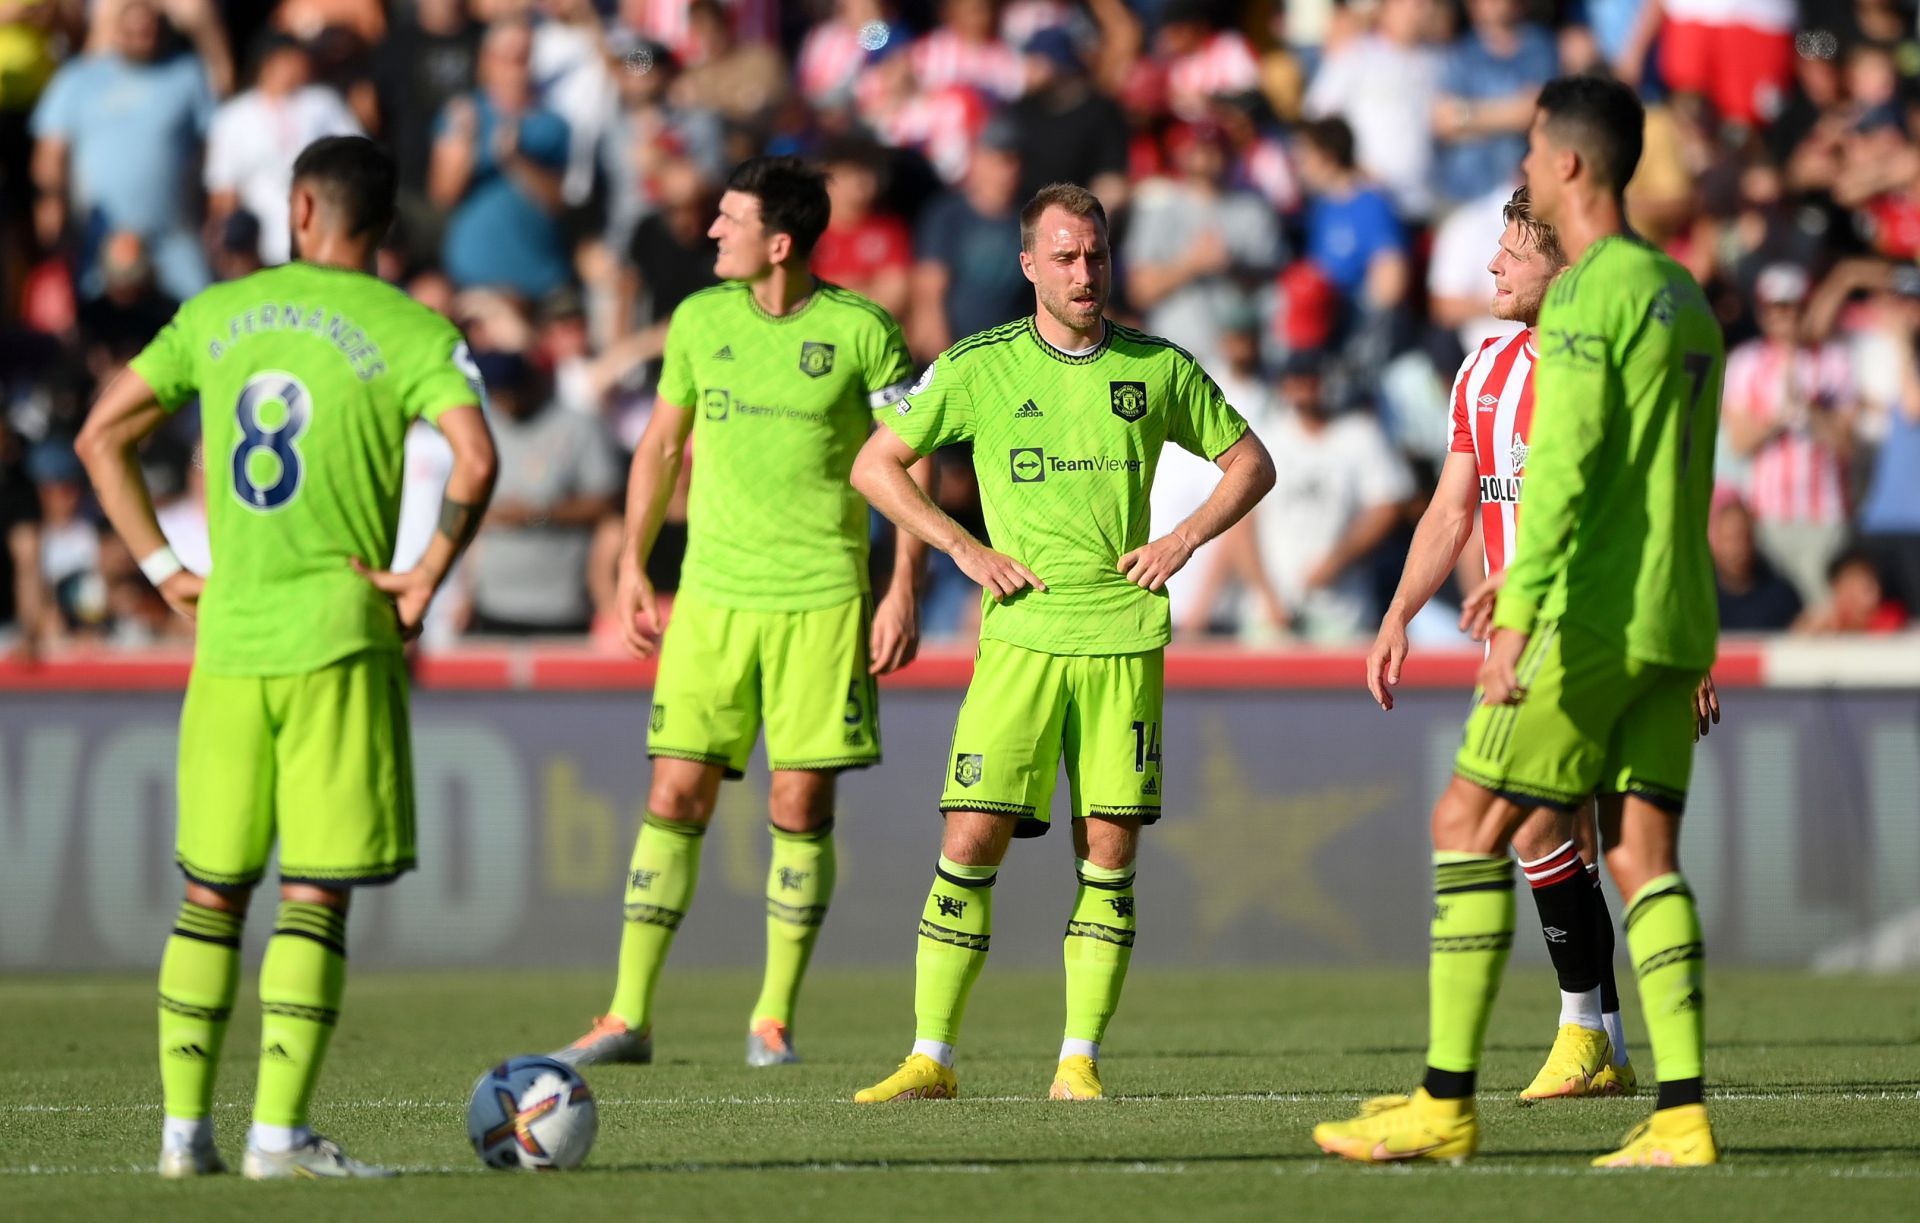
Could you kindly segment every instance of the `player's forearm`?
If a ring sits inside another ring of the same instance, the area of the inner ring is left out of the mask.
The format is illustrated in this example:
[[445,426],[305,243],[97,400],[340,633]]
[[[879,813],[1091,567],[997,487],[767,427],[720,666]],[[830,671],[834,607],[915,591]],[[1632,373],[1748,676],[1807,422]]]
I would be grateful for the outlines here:
[[857,459],[852,474],[852,485],[883,515],[906,535],[950,555],[957,550],[978,542],[960,524],[938,507],[911,474],[909,465],[868,446]]
[[1433,598],[1454,568],[1472,533],[1472,511],[1453,505],[1442,505],[1436,498],[1417,524],[1400,580],[1386,613],[1385,620],[1405,625]]
[[626,527],[621,560],[644,567],[664,521],[667,508],[678,482],[683,460],[684,443],[675,438],[665,445],[658,439],[644,436],[632,462],[626,510]]
[[101,393],[75,442],[75,450],[87,472],[100,507],[137,562],[166,547],[166,538],[158,525],[149,490],[135,455],[135,447],[164,421],[166,414],[143,378],[126,369]]
[[1247,515],[1275,483],[1275,468],[1265,448],[1249,429],[1228,451],[1221,478],[1206,500],[1175,529],[1193,551],[1220,535]]
[[[900,592],[917,597],[924,584],[927,544],[920,538],[907,531],[897,531],[888,595]],[[930,455],[922,458],[907,471],[909,476],[930,504],[935,493],[935,465]]]

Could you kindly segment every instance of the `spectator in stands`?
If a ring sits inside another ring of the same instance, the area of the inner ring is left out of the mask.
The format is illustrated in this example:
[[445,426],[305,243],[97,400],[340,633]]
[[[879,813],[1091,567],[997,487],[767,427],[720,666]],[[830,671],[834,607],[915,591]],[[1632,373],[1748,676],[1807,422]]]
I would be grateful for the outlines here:
[[[1856,333],[1852,357],[1864,391],[1872,380],[1881,404],[1879,427],[1871,439],[1876,445],[1858,520],[1861,544],[1875,557],[1894,595],[1910,608],[1920,606],[1920,353],[1920,270],[1910,265],[1888,266],[1876,264],[1866,267],[1866,281],[1882,289],[1872,298],[1873,324]],[[1834,272],[1837,280],[1847,270],[1844,266]]]
[[599,148],[611,115],[615,112],[617,93],[601,22],[591,0],[538,0],[542,19],[535,25],[531,59],[533,75],[540,82],[542,102],[568,124],[570,140],[569,161],[563,183],[563,197],[571,208],[585,205],[592,190]]
[[1798,14],[1793,0],[1646,0],[1647,9],[1665,13],[1659,33],[1659,63],[1665,85],[1676,92],[1706,96],[1723,120],[1751,127],[1764,123],[1778,113],[1793,75],[1794,35]]
[[216,281],[234,280],[261,269],[263,265],[260,254],[262,242],[260,221],[245,208],[238,208],[227,215],[215,231],[211,255],[213,275]]
[[449,212],[443,254],[444,264],[456,285],[504,287],[534,301],[571,280],[571,263],[560,218],[562,179],[570,148],[566,122],[537,103],[530,67],[531,26],[519,20],[498,22],[486,31],[479,54],[479,90],[450,100],[442,115],[433,152],[428,194],[436,206]]
[[736,124],[751,127],[767,122],[783,103],[789,91],[789,77],[779,50],[767,42],[737,38],[728,10],[716,0],[691,0],[686,9],[692,44],[700,49],[697,57],[686,60],[685,71],[674,86],[673,99],[682,106],[719,112]]
[[1710,518],[1708,539],[1715,566],[1720,624],[1725,633],[1782,631],[1793,625],[1804,605],[1792,586],[1775,571],[1756,548],[1753,515],[1736,494],[1724,493],[1717,498]]
[[827,148],[821,159],[829,174],[827,188],[831,203],[830,223],[816,245],[809,265],[818,277],[870,297],[898,319],[906,316],[913,259],[911,234],[901,218],[879,208],[882,151],[866,142],[843,141]]
[[1027,91],[1007,114],[1018,135],[1016,152],[1023,168],[1016,195],[1025,201],[1050,181],[1067,181],[1086,186],[1099,196],[1110,214],[1117,214],[1128,198],[1126,120],[1118,104],[1095,88],[1072,36],[1064,28],[1046,27],[1033,34],[1023,47]]
[[488,414],[499,458],[499,475],[492,504],[468,565],[473,614],[467,631],[480,634],[522,636],[581,635],[588,630],[595,610],[588,596],[586,566],[591,539],[601,520],[615,513],[620,474],[609,441],[596,417],[561,409],[549,399],[532,365],[520,354],[487,352],[475,356],[488,390]]
[[1880,634],[1902,631],[1907,625],[1909,617],[1906,608],[1886,593],[1882,577],[1871,556],[1863,550],[1847,549],[1834,558],[1828,568],[1828,587],[1824,601],[1804,614],[1794,626],[1796,632],[1815,634]]
[[416,0],[397,11],[394,25],[375,52],[374,69],[382,138],[393,152],[399,172],[403,214],[422,234],[415,253],[437,252],[437,231],[426,198],[436,119],[454,99],[467,93],[475,83],[481,28],[468,18],[465,0]]
[[1009,102],[1023,94],[1026,74],[1019,55],[998,37],[993,0],[940,0],[940,23],[913,44],[909,58],[920,89],[931,92],[958,86],[973,90],[988,98]]
[[310,142],[328,135],[359,134],[359,125],[339,95],[330,87],[312,83],[313,68],[308,48],[288,35],[269,34],[258,51],[254,87],[222,103],[214,115],[207,142],[204,178],[208,193],[209,223],[217,229],[236,208],[244,207],[260,221],[259,254],[264,264],[280,264],[289,258],[290,227],[288,201],[294,160]]
[[834,0],[832,16],[811,26],[800,46],[796,68],[796,83],[804,99],[814,107],[839,109],[852,105],[856,84],[868,54],[893,40],[907,37],[901,28],[891,23],[891,6],[883,0]]
[[707,181],[721,181],[729,168],[725,143],[725,122],[717,112],[682,106],[672,100],[672,85],[679,72],[678,63],[663,45],[641,41],[626,41],[617,46],[622,65],[617,77],[619,105],[601,139],[600,166],[607,193],[605,245],[616,252],[628,250],[636,224],[659,207],[655,178],[667,161],[684,156]]
[[1189,349],[1206,369],[1220,364],[1222,321],[1245,312],[1253,288],[1270,280],[1282,252],[1272,209],[1257,194],[1227,187],[1228,151],[1223,131],[1209,122],[1176,128],[1169,138],[1173,177],[1148,181],[1139,191],[1123,248],[1129,301],[1144,314],[1144,328]]
[[1022,316],[1032,309],[1032,289],[1020,270],[1018,134],[1007,123],[991,123],[973,153],[963,186],[938,198],[924,210],[916,232],[916,265],[908,326],[911,348],[920,359],[928,361],[960,338]]
[[[675,307],[690,294],[717,282],[713,270],[717,246],[708,232],[715,219],[716,192],[694,164],[685,158],[675,158],[663,163],[654,182],[661,208],[636,224],[626,253],[620,317],[633,319],[639,325],[664,329]],[[638,327],[622,325],[621,332]]]
[[88,370],[98,383],[144,348],[174,315],[179,303],[161,292],[154,282],[152,267],[141,239],[132,233],[113,234],[102,246],[100,260],[102,295],[79,304],[76,319],[77,336]]
[[27,467],[40,501],[40,571],[48,596],[44,609],[43,639],[54,640],[98,625],[106,616],[104,589],[99,576],[100,534],[96,524],[83,514],[87,478],[70,444],[63,442],[41,442],[29,451]]
[[1389,192],[1398,211],[1408,219],[1425,218],[1433,208],[1432,175],[1434,156],[1434,118],[1442,71],[1441,53],[1428,41],[1434,18],[1432,0],[1380,0],[1373,32],[1348,40],[1327,54],[1309,87],[1303,107],[1310,118],[1342,117],[1348,123],[1357,144],[1357,165]]
[[41,568],[41,508],[35,486],[20,455],[20,440],[0,414],[0,642],[16,657],[37,657],[42,643],[46,600]]
[[1221,28],[1215,17],[1216,6],[1204,0],[1170,0],[1162,10],[1158,55],[1166,64],[1168,104],[1176,118],[1195,123],[1207,117],[1211,98],[1258,89],[1260,82],[1259,64],[1245,38],[1238,30]]
[[1409,471],[1371,414],[1359,411],[1332,415],[1324,386],[1325,357],[1316,352],[1296,352],[1288,358],[1279,389],[1282,410],[1253,426],[1273,457],[1278,471],[1276,485],[1253,513],[1263,615],[1281,630],[1290,629],[1313,641],[1340,642],[1359,639],[1377,619],[1375,584],[1367,562],[1395,528],[1414,489]]
[[1474,200],[1510,181],[1525,154],[1538,89],[1558,73],[1558,59],[1553,42],[1541,28],[1524,19],[1520,0],[1467,0],[1470,27],[1445,53],[1432,123],[1439,142],[1436,152],[1438,194],[1452,205]]
[[162,287],[181,300],[207,285],[210,276],[197,229],[199,201],[195,186],[201,144],[213,115],[214,97],[204,64],[193,54],[165,55],[160,15],[148,0],[126,0],[114,15],[104,49],[77,56],[57,71],[33,114],[34,177],[39,196],[35,218],[41,241],[50,248],[69,230],[77,242],[81,289],[86,296],[100,292],[101,278],[96,262],[100,245],[111,232],[132,232],[146,242]]
[[1306,256],[1339,294],[1334,340],[1353,370],[1378,372],[1387,362],[1410,290],[1411,276],[1407,236],[1386,193],[1367,182],[1356,167],[1353,134],[1344,120],[1331,118],[1310,122],[1302,131],[1299,166],[1308,194],[1305,226]]
[[1760,337],[1739,346],[1729,355],[1722,409],[1722,446],[1734,462],[1722,468],[1722,483],[1745,492],[1754,512],[1761,549],[1810,604],[1823,596],[1827,566],[1847,536],[1846,468],[1851,449],[1856,396],[1844,349],[1831,343],[1808,343],[1802,331],[1803,307],[1809,287],[1806,272],[1794,265],[1775,265],[1758,277]]
[[31,178],[32,142],[28,126],[33,107],[57,68],[60,36],[78,34],[84,18],[79,0],[15,0],[0,6],[0,295],[0,317],[10,317],[31,256],[34,191]]

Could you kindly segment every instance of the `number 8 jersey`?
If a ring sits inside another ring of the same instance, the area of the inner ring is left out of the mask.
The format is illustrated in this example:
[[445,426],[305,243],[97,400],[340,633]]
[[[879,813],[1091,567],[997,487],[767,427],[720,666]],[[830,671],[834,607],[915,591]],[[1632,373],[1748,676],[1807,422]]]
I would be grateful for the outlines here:
[[481,402],[483,391],[460,334],[448,320],[383,282],[357,271],[296,262],[211,287],[182,305],[170,323],[130,365],[170,412],[199,397],[206,478],[207,514],[213,569],[200,603],[196,667],[220,675],[279,675],[310,671],[364,650],[401,648],[391,602],[351,570],[350,557],[382,569],[391,563],[397,529],[406,431],[417,417],[433,422],[447,409]]

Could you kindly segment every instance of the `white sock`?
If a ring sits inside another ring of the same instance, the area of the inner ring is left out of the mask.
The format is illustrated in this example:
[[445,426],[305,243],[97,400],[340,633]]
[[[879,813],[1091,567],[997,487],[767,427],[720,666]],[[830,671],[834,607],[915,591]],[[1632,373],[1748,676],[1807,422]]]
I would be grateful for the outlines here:
[[1602,1017],[1604,1027],[1609,1037],[1612,1051],[1611,1055],[1612,1065],[1621,1066],[1628,1064],[1627,1046],[1623,1022],[1619,1011],[1606,1012]]
[[213,1145],[214,1137],[212,1117],[187,1119],[165,1116],[163,1120],[163,1150],[182,1150],[201,1149]]
[[288,1127],[265,1124],[255,1121],[251,1126],[248,1137],[249,1148],[265,1153],[276,1154],[289,1152],[305,1144],[311,1136],[311,1130],[308,1126]]
[[928,1040],[915,1040],[911,1053],[926,1055],[944,1067],[952,1067],[955,1050],[951,1044]]
[[1098,1042],[1068,1038],[1063,1040],[1060,1055],[1061,1060],[1071,1056],[1084,1056],[1097,1061],[1100,1047]]
[[1603,1029],[1601,1011],[1601,991],[1599,985],[1590,990],[1576,993],[1561,990],[1562,1003],[1559,1023],[1563,1025],[1573,1024],[1596,1032]]

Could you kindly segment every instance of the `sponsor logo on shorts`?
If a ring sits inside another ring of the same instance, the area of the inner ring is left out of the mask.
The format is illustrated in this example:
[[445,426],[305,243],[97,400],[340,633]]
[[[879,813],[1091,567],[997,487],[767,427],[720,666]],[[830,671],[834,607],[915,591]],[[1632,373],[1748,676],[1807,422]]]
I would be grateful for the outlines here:
[[954,781],[963,787],[972,787],[981,781],[984,774],[983,755],[979,753],[957,753],[954,760],[953,775]]
[[665,707],[663,703],[655,702],[651,708],[649,722],[650,730],[657,733],[663,728],[665,717]]
[[1109,383],[1113,414],[1131,423],[1143,417],[1148,409],[1147,389],[1144,382],[1132,381],[1113,381]]
[[810,377],[819,378],[831,372],[834,364],[835,346],[830,344],[806,341],[802,343],[799,361],[799,369]]

